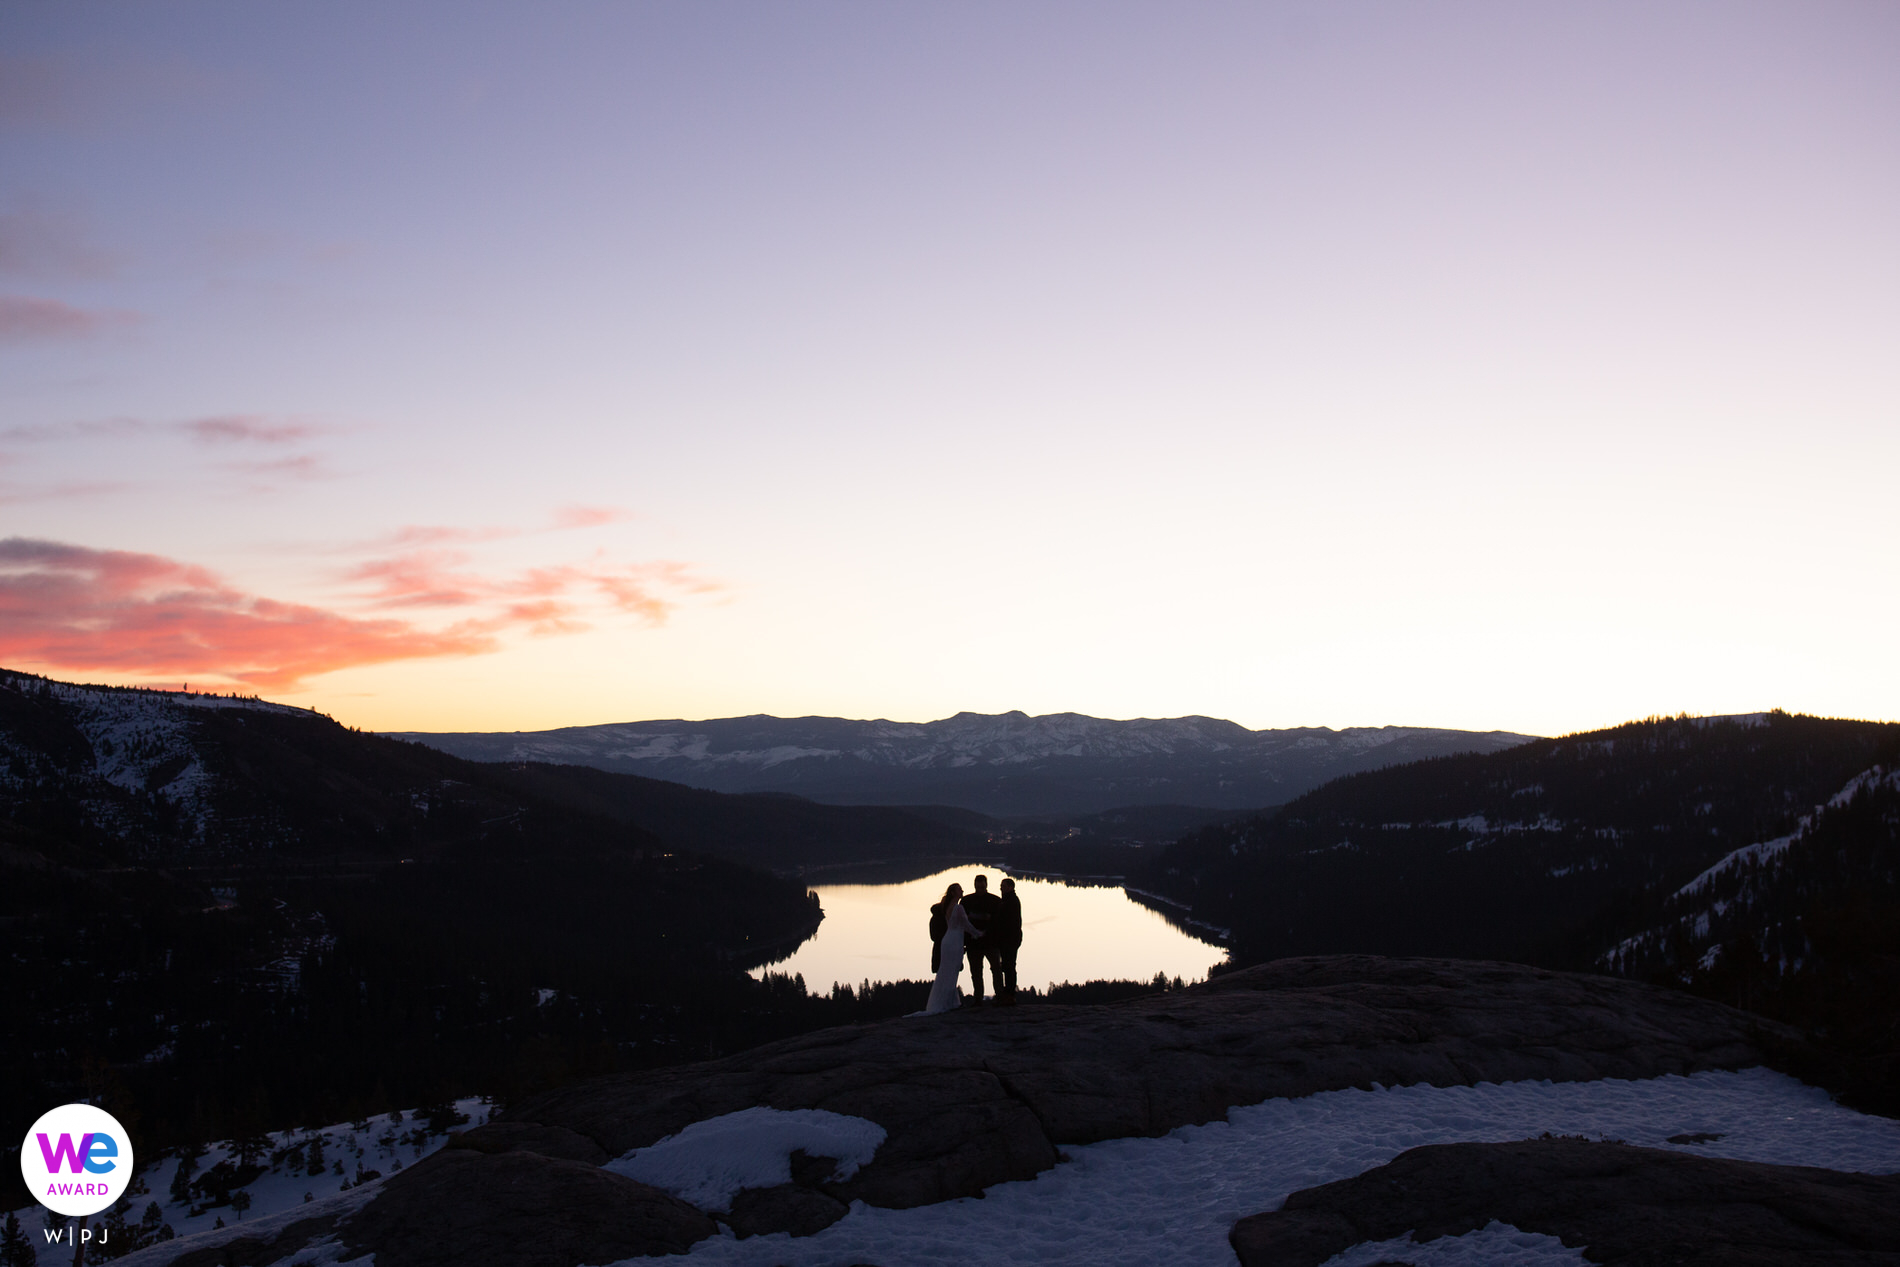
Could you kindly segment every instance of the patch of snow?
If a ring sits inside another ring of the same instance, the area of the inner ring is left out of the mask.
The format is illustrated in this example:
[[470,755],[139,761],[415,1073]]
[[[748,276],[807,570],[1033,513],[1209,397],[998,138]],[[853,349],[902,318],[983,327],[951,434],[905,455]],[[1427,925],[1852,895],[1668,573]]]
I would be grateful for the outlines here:
[[1494,1220],[1484,1228],[1457,1237],[1445,1236],[1423,1242],[1414,1241],[1410,1234],[1382,1242],[1363,1242],[1326,1260],[1322,1267],[1375,1267],[1379,1264],[1401,1262],[1413,1267],[1495,1267],[1501,1263],[1517,1267],[1566,1267],[1589,1264],[1581,1248],[1566,1248],[1558,1237],[1527,1231]]
[[872,1159],[887,1135],[884,1128],[865,1119],[822,1110],[783,1111],[760,1106],[698,1122],[673,1135],[607,1163],[604,1168],[662,1189],[707,1211],[724,1212],[741,1189],[773,1187],[791,1182],[790,1154],[794,1151],[838,1160],[833,1180],[847,1180]]
[[[1337,1091],[1232,1109],[1227,1121],[1181,1128],[1159,1139],[1119,1139],[1065,1149],[1068,1159],[1033,1180],[994,1185],[979,1199],[960,1199],[903,1211],[854,1204],[847,1217],[814,1236],[714,1237],[694,1245],[689,1264],[812,1267],[857,1263],[1141,1265],[1157,1263],[1233,1266],[1227,1233],[1238,1218],[1279,1208],[1291,1192],[1363,1173],[1420,1144],[1531,1139],[1545,1132],[1611,1138],[1698,1155],[1876,1173],[1900,1173],[1900,1121],[1862,1115],[1832,1103],[1825,1093],[1770,1070],[1756,1069],[1639,1081],[1541,1082]],[[1668,1135],[1716,1133],[1724,1138],[1695,1145],[1669,1145]],[[1408,1246],[1402,1261],[1421,1262],[1419,1247]]]
[[1707,716],[1688,719],[1690,723],[1700,729],[1705,729],[1712,725],[1725,723],[1747,728],[1756,728],[1768,726],[1770,713],[1765,712],[1744,714]]
[[[1763,864],[1783,853],[1812,826],[1815,814],[1810,813],[1799,820],[1793,832],[1775,839],[1745,846],[1730,852],[1673,894],[1677,900],[1691,896],[1705,887],[1722,873],[1750,864]],[[1816,806],[1816,814],[1824,809],[1844,806],[1863,788],[1889,782],[1900,787],[1900,769],[1890,771],[1881,766],[1875,766],[1856,775],[1822,806]]]
[[[186,1253],[223,1247],[240,1237],[268,1239],[292,1224],[308,1218],[349,1215],[372,1201],[380,1191],[379,1180],[320,1201],[299,1202],[295,1207],[228,1223],[226,1227],[162,1242],[114,1260],[125,1267],[163,1267]],[[346,1250],[334,1234],[313,1241],[288,1260],[284,1267],[326,1267],[341,1263]],[[373,1263],[373,1255],[363,1255],[347,1261],[368,1266]],[[42,1238],[36,1248],[46,1251]]]
[[1344,839],[1337,843],[1305,851],[1301,856],[1313,856],[1330,852],[1341,851],[1356,851],[1356,847],[1350,839]]
[[1795,833],[1740,848],[1729,853],[1672,895],[1677,899],[1693,896],[1721,874],[1748,864],[1764,863],[1784,852],[1792,845],[1810,821],[1806,816]]

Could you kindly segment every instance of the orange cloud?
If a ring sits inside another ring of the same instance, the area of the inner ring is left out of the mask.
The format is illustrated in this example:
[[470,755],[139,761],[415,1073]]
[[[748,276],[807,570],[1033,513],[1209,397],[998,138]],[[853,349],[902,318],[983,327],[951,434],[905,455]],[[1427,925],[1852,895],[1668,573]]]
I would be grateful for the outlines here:
[[471,621],[434,633],[395,619],[359,619],[314,607],[277,601],[236,591],[206,569],[149,554],[96,550],[49,541],[12,538],[0,540],[0,656],[11,662],[148,675],[211,675],[269,690],[293,690],[307,677],[343,668],[410,659],[481,654],[498,648],[491,628]]
[[679,563],[555,565],[495,578],[470,570],[466,555],[446,550],[418,550],[357,565],[348,579],[369,584],[368,601],[380,608],[460,609],[461,620],[435,631],[392,617],[364,617],[242,593],[207,569],[154,555],[14,537],[0,540],[0,660],[63,669],[112,670],[135,675],[216,677],[266,690],[294,690],[308,677],[344,668],[403,660],[484,654],[500,649],[499,635],[512,629],[543,636],[577,633],[590,627],[581,615],[591,598],[657,626],[678,606],[657,591],[708,592],[718,589]]

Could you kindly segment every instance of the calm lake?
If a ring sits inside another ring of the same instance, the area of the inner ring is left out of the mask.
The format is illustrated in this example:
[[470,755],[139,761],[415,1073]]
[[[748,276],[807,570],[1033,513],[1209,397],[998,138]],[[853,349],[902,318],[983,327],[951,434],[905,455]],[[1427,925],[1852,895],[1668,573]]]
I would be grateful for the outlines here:
[[[1204,980],[1210,966],[1225,960],[1225,948],[1191,935],[1127,896],[1121,887],[1068,885],[1058,881],[1017,877],[1017,892],[1023,907],[1024,937],[1018,960],[1018,984],[1024,987],[1103,979],[1151,980],[1157,972],[1191,981]],[[986,874],[993,893],[1006,874],[994,866],[964,864],[921,877],[869,882],[875,875],[854,875],[851,883],[812,884],[826,915],[816,934],[785,959],[752,971],[803,975],[808,990],[825,994],[836,982],[855,986],[863,981],[926,980],[930,978],[929,908],[953,881],[970,891],[975,874]],[[962,986],[970,989],[966,968]]]

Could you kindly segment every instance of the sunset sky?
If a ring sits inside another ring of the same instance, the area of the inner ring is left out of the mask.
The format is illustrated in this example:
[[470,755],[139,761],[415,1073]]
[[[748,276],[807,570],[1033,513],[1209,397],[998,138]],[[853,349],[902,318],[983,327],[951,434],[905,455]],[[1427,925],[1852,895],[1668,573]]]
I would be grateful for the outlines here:
[[107,4],[19,0],[0,8],[0,665],[67,678],[261,693],[374,729],[504,729],[762,712],[924,720],[964,710],[1220,716],[1260,726],[1414,724],[1561,733],[1657,713],[1792,710],[1893,720],[1900,701],[1900,7],[1890,3],[973,3]]

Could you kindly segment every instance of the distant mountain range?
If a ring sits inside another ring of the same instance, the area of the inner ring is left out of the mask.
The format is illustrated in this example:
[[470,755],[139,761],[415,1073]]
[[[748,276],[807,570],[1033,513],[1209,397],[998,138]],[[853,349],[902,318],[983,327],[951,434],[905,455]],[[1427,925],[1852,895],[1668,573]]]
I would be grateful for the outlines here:
[[1210,717],[1110,720],[1069,713],[1032,717],[1018,711],[994,715],[968,713],[926,723],[760,715],[704,721],[665,720],[564,728],[539,732],[401,733],[391,736],[423,743],[469,760],[587,765],[725,792],[783,792],[830,804],[952,806],[1003,817],[1085,815],[1136,805],[1171,804],[1221,810],[1256,809],[1283,803],[1340,775],[1455,753],[1490,753],[1524,744],[1533,736],[1417,727],[1253,729]]
[[824,805],[784,795],[729,796],[671,782],[573,765],[475,763],[427,746],[350,730],[321,714],[248,698],[71,684],[0,670],[0,840],[36,838],[91,864],[257,868],[327,864],[372,866],[502,847],[528,853],[598,849],[635,854],[690,850],[784,871],[806,866],[982,849],[989,824],[981,815],[942,809],[924,816],[889,807]]

